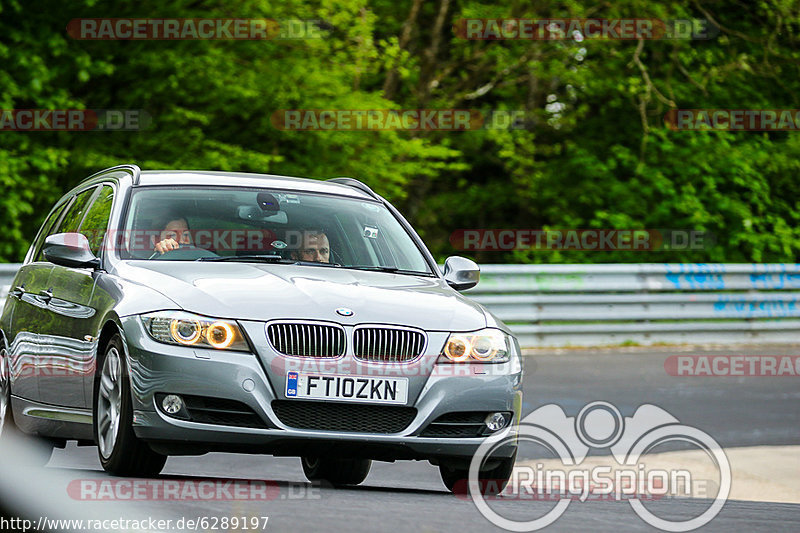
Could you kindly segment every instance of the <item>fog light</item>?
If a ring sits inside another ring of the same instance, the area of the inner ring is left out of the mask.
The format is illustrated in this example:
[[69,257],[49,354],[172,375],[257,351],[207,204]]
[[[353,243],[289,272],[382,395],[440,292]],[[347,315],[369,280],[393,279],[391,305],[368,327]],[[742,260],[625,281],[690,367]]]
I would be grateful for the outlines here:
[[166,413],[171,415],[175,415],[182,411],[184,407],[183,401],[180,397],[176,395],[171,394],[164,397],[162,401],[162,408]]
[[487,416],[485,420],[485,424],[490,431],[495,432],[505,427],[507,422],[505,413],[498,412],[497,413],[493,413]]

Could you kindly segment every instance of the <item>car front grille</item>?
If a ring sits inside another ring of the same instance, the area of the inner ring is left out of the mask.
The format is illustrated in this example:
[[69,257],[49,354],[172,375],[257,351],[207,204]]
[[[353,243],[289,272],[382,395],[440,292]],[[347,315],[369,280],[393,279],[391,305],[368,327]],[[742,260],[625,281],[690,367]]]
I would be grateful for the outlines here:
[[357,327],[354,332],[353,344],[355,357],[370,362],[385,362],[389,363],[402,362],[407,362],[415,359],[422,354],[425,346],[426,337],[423,333],[417,330],[401,328],[373,327]]
[[409,426],[415,417],[417,412],[415,408],[402,406],[388,406],[323,402],[284,400],[277,400],[272,402],[272,408],[279,420],[287,426],[298,429],[366,433],[385,433],[389,434],[402,432]]
[[324,358],[336,358],[344,355],[346,343],[344,330],[336,325],[317,323],[287,322],[271,323],[267,327],[267,336],[274,349],[283,355],[294,356]]

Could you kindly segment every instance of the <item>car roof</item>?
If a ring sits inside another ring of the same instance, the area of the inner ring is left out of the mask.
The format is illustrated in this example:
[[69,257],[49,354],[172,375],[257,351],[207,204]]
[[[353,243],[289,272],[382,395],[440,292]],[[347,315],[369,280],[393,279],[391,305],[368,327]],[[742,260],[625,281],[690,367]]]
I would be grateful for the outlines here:
[[371,196],[356,188],[347,185],[314,179],[264,174],[237,172],[209,171],[177,170],[142,170],[136,187],[148,186],[187,185],[214,186],[249,187],[258,187],[293,190],[304,192],[314,192],[340,195],[361,199],[376,200]]

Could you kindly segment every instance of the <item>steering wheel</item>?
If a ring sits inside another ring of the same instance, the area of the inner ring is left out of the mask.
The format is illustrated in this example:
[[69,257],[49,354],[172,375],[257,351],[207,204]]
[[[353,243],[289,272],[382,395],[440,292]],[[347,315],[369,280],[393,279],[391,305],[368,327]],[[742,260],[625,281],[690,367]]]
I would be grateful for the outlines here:
[[164,253],[156,252],[149,257],[149,260],[157,259],[160,260],[195,260],[204,257],[218,257],[218,254],[192,245],[181,245],[179,249],[170,250]]
[[342,265],[344,264],[341,258],[337,252],[332,249],[330,251],[330,262]]

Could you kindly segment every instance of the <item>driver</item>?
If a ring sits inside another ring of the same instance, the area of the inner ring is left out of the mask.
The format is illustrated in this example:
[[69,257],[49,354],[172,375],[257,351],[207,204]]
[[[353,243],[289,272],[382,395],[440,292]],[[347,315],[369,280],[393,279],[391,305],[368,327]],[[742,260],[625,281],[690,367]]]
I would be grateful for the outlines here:
[[192,238],[187,219],[181,216],[169,216],[163,230],[160,234],[159,238],[159,242],[155,243],[154,251],[163,254],[169,251],[178,249],[183,245],[192,245]]
[[330,247],[329,240],[325,232],[321,230],[304,230],[300,249],[291,253],[294,260],[301,261],[327,263],[330,263]]

